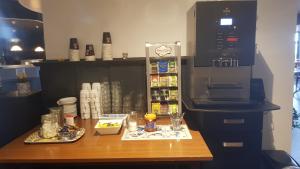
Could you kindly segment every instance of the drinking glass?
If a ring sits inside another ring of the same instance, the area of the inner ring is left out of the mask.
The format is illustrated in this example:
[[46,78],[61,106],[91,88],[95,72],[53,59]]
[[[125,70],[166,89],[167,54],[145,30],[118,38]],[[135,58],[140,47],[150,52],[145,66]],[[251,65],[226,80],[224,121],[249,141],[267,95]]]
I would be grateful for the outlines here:
[[131,131],[136,131],[138,126],[137,121],[138,123],[138,118],[137,114],[138,115],[136,111],[131,111],[128,115],[128,123],[127,127],[128,125],[128,130]]
[[181,129],[181,125],[183,117],[184,114],[182,113],[175,113],[170,115],[171,127],[173,131],[180,131]]

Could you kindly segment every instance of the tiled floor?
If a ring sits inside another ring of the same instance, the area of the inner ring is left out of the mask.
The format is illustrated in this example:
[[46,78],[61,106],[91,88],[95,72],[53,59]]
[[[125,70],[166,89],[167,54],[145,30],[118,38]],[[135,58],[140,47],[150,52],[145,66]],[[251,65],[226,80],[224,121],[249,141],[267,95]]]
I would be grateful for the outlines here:
[[[293,128],[292,133],[292,149],[291,154],[293,158],[295,158],[298,163],[300,162],[300,128]],[[299,91],[294,94],[293,103],[293,105],[297,112],[300,113],[300,91]],[[300,120],[298,120],[299,122],[300,124]]]

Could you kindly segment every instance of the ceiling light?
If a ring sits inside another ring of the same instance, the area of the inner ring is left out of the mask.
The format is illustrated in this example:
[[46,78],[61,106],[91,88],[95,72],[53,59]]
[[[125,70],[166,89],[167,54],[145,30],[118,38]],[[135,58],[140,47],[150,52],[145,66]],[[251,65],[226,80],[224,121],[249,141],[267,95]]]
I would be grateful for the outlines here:
[[33,50],[36,52],[44,52],[44,49],[40,46],[37,47]]
[[23,49],[18,45],[13,45],[10,50],[11,51],[23,51]]

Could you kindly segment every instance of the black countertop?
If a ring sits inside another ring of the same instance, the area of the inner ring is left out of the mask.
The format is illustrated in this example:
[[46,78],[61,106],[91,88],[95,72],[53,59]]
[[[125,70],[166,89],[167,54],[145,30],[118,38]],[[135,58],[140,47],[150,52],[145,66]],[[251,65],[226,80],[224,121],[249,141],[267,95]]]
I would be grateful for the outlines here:
[[267,101],[262,102],[254,105],[240,106],[218,106],[214,107],[212,106],[208,107],[204,107],[196,106],[192,103],[192,100],[188,97],[183,95],[182,99],[183,103],[187,110],[194,112],[220,112],[229,113],[248,112],[263,112],[275,110],[279,110],[280,108],[280,106],[274,104]]

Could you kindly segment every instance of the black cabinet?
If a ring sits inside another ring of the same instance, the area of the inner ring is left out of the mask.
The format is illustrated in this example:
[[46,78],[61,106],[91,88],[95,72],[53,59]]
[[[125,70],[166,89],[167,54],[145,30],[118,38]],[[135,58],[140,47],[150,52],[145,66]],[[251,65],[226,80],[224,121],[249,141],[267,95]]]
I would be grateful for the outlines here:
[[183,111],[186,112],[186,120],[190,128],[200,131],[211,151],[213,155],[213,160],[209,162],[204,162],[202,166],[205,169],[256,169],[260,168],[261,162],[262,131],[263,121],[263,111],[279,109],[279,107],[270,103],[264,103],[251,107],[244,108],[240,107],[238,108],[234,107],[210,108],[199,109],[194,107],[190,99],[184,98]]
[[[254,115],[253,114],[262,114],[262,112],[255,112],[251,113],[204,113],[203,120],[208,128],[200,128],[200,130],[214,156],[214,160],[211,162],[204,163],[205,168],[212,168],[212,166],[217,166],[217,168],[238,168],[244,168],[243,169],[247,168],[251,169],[255,168],[259,168],[260,162],[259,163],[260,157],[262,134],[261,130],[262,128],[262,116]],[[211,116],[218,116],[215,121]],[[257,122],[251,117],[258,117]]]
[[25,96],[14,96],[0,95],[0,108],[1,106],[0,113],[0,148],[15,138],[21,135],[30,129],[31,129],[40,123],[40,115],[44,113],[43,105],[41,99],[41,92],[34,92],[30,94]]

